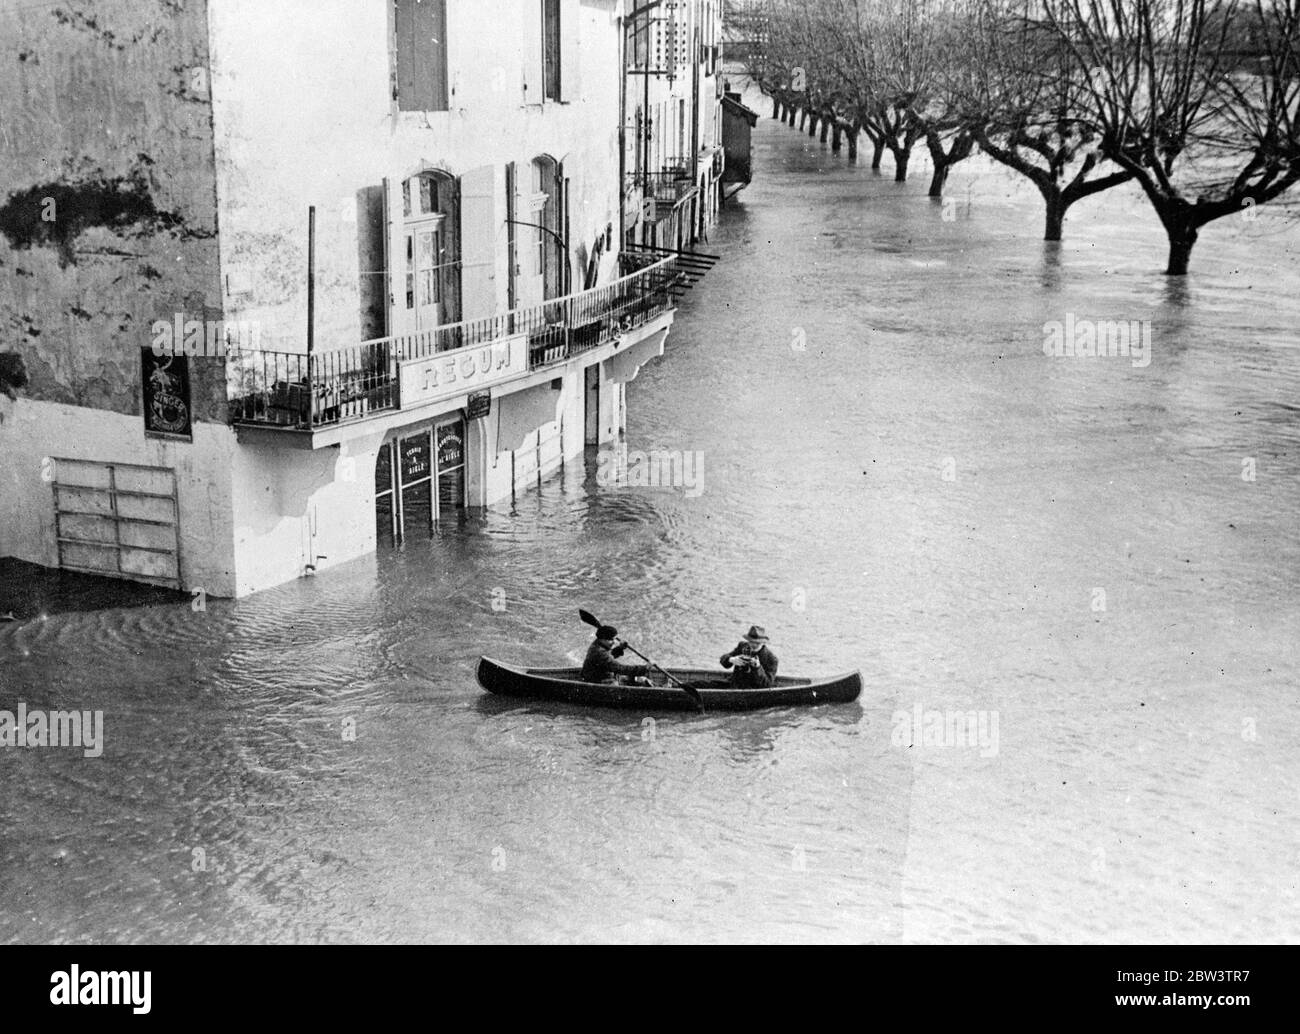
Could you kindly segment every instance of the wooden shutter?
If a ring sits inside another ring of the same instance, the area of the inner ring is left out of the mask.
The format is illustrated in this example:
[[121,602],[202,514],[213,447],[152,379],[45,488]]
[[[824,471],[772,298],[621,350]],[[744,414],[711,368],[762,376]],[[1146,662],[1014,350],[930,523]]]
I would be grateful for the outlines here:
[[507,274],[507,308],[512,310],[518,306],[518,265],[519,261],[517,250],[518,193],[517,164],[512,162],[507,165],[505,184],[506,188]]
[[416,93],[414,71],[416,66],[415,59],[414,4],[411,0],[394,0],[394,45],[396,69],[396,85],[398,106],[399,110],[412,110]]
[[420,0],[418,6],[426,9],[423,44],[427,65],[430,104],[428,110],[437,111],[449,111],[447,21],[446,0]]
[[560,0],[560,22],[561,100],[568,103],[578,103],[580,99],[580,20],[581,14],[579,0]]
[[542,26],[544,90],[545,98],[556,102],[563,99],[561,92],[561,0],[542,0],[543,20]]
[[392,335],[404,333],[409,330],[405,305],[405,237],[403,227],[403,209],[402,186],[400,180],[384,178],[384,216],[387,281],[387,334]]
[[521,48],[523,104],[541,104],[543,99],[542,56],[542,0],[519,0],[522,9],[521,28]]
[[440,111],[448,109],[448,84],[446,21],[446,0],[394,0],[395,49],[397,57],[398,104],[399,110]]
[[570,244],[569,213],[569,183],[565,176],[565,165],[562,159],[555,164],[556,188],[554,194],[558,208],[554,218],[554,229],[564,242],[564,246],[556,248],[557,257],[562,271],[557,286],[559,294],[563,296],[571,293],[572,281],[572,256],[569,250]]
[[462,305],[462,320],[473,320],[496,314],[498,307],[495,278],[496,240],[500,224],[497,216],[496,195],[496,169],[492,166],[485,166],[469,171],[461,177]]

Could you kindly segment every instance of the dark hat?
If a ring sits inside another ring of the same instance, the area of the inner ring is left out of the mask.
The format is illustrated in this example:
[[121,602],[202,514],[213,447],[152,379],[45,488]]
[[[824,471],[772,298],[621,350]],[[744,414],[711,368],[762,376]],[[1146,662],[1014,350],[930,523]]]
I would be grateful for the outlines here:
[[744,637],[748,641],[754,643],[760,642],[765,643],[769,641],[767,634],[762,626],[752,625]]
[[613,626],[603,625],[598,628],[596,632],[596,638],[600,640],[614,640],[617,636],[617,631]]

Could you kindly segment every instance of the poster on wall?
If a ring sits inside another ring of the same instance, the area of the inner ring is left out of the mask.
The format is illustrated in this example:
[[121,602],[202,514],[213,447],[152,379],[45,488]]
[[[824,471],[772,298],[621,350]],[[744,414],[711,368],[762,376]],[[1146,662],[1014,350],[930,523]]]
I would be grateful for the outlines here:
[[146,436],[192,441],[192,418],[188,359],[182,355],[157,355],[150,346],[141,349],[142,359],[142,385],[144,429]]

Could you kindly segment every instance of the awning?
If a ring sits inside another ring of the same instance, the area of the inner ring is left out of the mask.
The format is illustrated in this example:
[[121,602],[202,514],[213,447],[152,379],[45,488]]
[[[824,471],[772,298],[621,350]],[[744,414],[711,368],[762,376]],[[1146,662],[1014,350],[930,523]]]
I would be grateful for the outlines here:
[[612,382],[625,383],[635,378],[641,366],[650,360],[663,355],[668,328],[663,328],[612,357],[604,363],[606,378]]
[[560,392],[552,387],[548,382],[519,392],[494,398],[495,419],[489,418],[489,423],[496,425],[496,441],[494,453],[517,450],[529,434],[546,424],[556,420]]

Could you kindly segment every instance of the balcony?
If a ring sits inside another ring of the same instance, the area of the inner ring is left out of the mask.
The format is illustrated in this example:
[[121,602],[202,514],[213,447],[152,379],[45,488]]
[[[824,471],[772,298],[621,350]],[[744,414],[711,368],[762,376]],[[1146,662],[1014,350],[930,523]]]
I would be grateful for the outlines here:
[[311,353],[246,350],[231,355],[227,371],[231,381],[230,420],[235,425],[312,432],[360,421],[427,402],[430,377],[436,385],[438,371],[426,369],[422,389],[414,382],[410,361],[445,356],[451,363],[448,372],[454,381],[456,369],[491,363],[521,376],[562,363],[620,337],[673,308],[677,292],[688,279],[679,257],[626,252],[620,256],[622,277],[609,284],[498,315]]
[[667,162],[658,172],[633,173],[628,176],[628,189],[625,196],[631,197],[639,193],[647,218],[654,222],[667,217],[682,201],[689,197],[695,187],[689,164],[683,161]]

